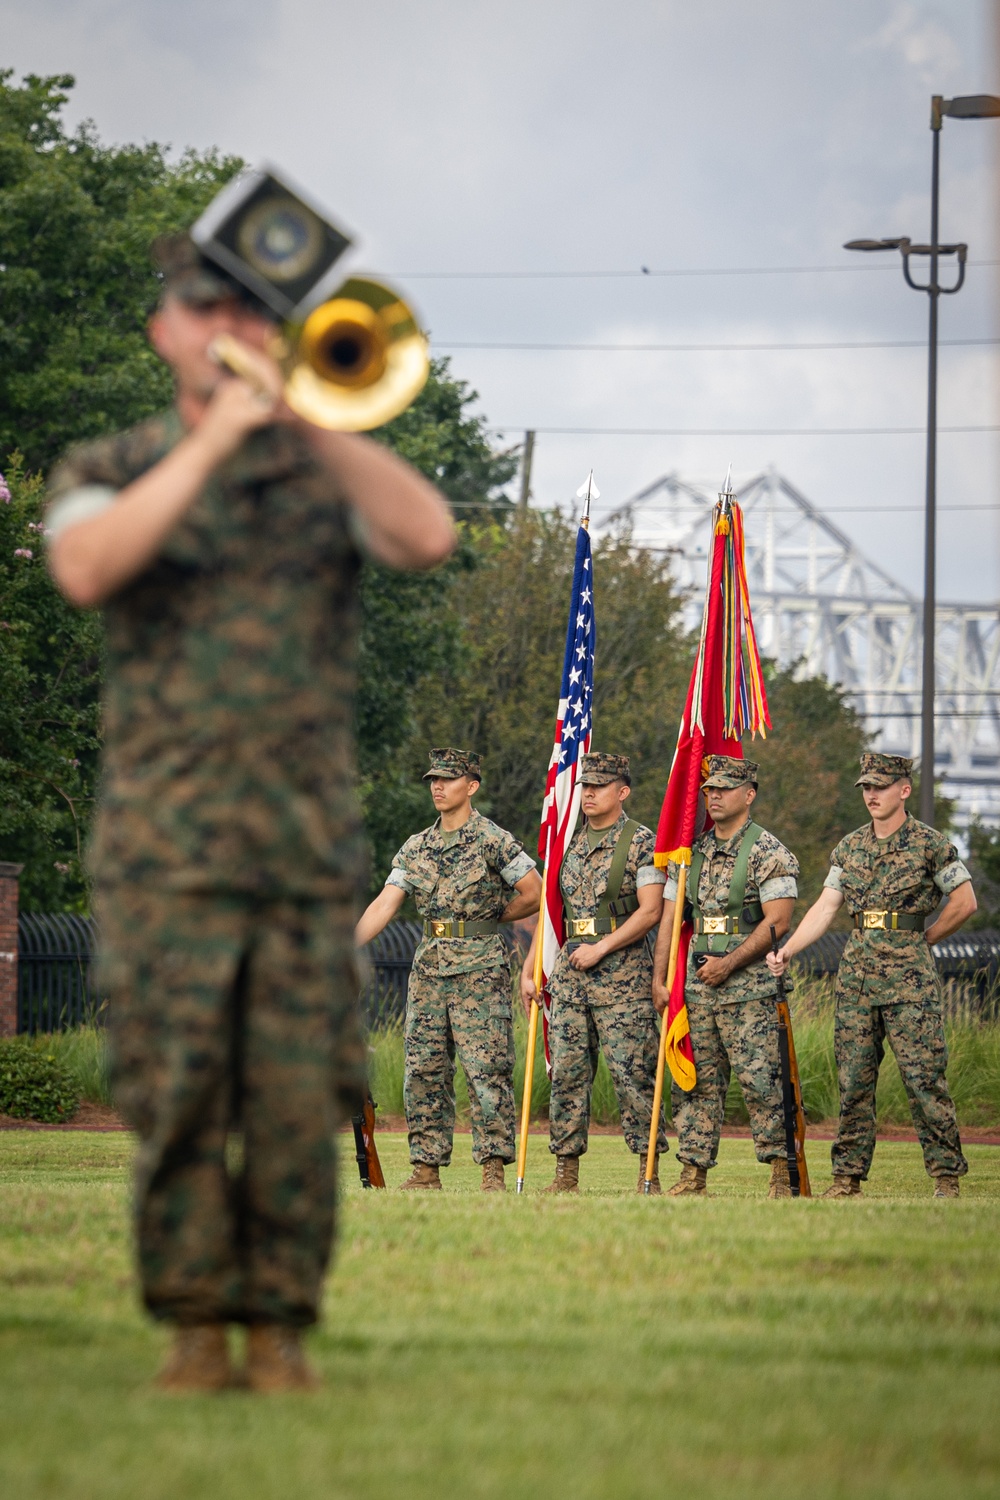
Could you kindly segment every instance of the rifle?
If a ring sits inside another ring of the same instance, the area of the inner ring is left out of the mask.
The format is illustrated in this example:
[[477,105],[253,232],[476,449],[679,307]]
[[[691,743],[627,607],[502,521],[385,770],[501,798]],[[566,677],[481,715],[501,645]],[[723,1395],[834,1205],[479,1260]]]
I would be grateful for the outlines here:
[[386,1185],[374,1139],[375,1125],[375,1104],[369,1090],[362,1112],[352,1117],[352,1122],[356,1146],[356,1158],[361,1182],[363,1189],[376,1188],[385,1188]]
[[[805,1134],[805,1119],[789,1009],[786,996],[785,979],[783,974],[777,981],[778,993],[776,1004],[779,1053],[782,1078],[782,1100],[788,1168],[792,1197],[812,1197],[804,1148]],[[779,947],[775,926],[770,925],[772,952],[777,955]]]

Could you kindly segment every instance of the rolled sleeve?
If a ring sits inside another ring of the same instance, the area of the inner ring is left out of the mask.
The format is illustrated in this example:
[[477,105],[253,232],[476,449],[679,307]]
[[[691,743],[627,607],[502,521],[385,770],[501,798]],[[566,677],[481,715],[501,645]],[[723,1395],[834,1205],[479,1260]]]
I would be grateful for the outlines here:
[[971,880],[971,875],[964,863],[959,859],[955,859],[947,865],[934,876],[934,884],[945,896],[949,895],[961,885]]
[[54,499],[47,509],[45,520],[46,532],[50,540],[76,524],[90,519],[104,512],[114,504],[117,492],[111,485],[93,483],[79,486],[65,494]]
[[797,899],[798,894],[797,881],[792,875],[783,875],[773,877],[762,882],[759,887],[759,898],[762,903],[783,899]]
[[385,882],[386,887],[393,886],[400,888],[407,894],[412,894],[414,888],[407,878],[406,873],[402,868],[394,867],[390,872]]
[[536,871],[536,866],[530,855],[522,849],[514,859],[500,870],[502,880],[512,888],[527,875]]
[[666,877],[664,871],[654,865],[643,865],[636,872],[635,880],[637,889],[647,886],[664,885],[666,881]]
[[833,863],[824,881],[824,888],[828,888],[838,893],[842,892],[843,867]]

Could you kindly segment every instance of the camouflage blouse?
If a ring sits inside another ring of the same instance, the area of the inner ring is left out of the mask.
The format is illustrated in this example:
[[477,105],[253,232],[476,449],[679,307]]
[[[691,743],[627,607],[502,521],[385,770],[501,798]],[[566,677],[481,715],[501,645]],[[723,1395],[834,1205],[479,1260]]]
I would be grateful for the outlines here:
[[[154,562],[104,606],[107,631],[103,782],[90,859],[98,883],[150,882],[179,891],[223,890],[353,899],[364,871],[363,843],[354,790],[353,707],[358,623],[357,580],[360,561],[349,506],[299,434],[276,424],[254,432],[212,479],[163,544]],[[162,460],[184,434],[177,412],[169,411],[123,433],[73,450],[51,478],[50,497],[68,510],[80,493],[112,496]]]
[[[460,828],[456,839],[446,844],[441,835],[440,818],[432,826],[408,839],[396,854],[386,885],[396,885],[412,896],[422,919],[449,918],[471,921],[498,920],[518,882],[535,869],[534,861],[510,833],[473,810],[471,817]],[[418,946],[413,960],[426,970],[443,976],[477,972],[500,965],[509,967],[507,950],[499,935],[467,938],[425,938]]]
[[[902,825],[886,839],[877,838],[871,821],[842,839],[831,855],[831,868],[824,885],[843,894],[847,909],[852,915],[870,909],[929,915],[951,892],[971,878],[953,843],[943,834],[908,815]],[[837,980],[841,987],[864,989],[877,997],[875,1003],[896,1003],[923,998],[929,986],[937,992],[937,973],[932,953],[921,931],[853,930],[848,939]]]

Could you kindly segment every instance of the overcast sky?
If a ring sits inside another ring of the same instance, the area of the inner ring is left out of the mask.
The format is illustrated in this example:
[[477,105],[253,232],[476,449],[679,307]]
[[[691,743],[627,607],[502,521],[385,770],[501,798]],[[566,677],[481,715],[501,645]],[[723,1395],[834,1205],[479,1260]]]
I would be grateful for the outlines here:
[[[539,428],[533,488],[537,504],[567,501],[592,465],[608,509],[670,470],[716,489],[731,459],[738,481],[773,463],[905,585],[920,591],[924,446],[921,435],[644,437],[546,434],[545,428],[790,429],[922,426],[926,399],[925,349],[617,352],[457,348],[492,343],[815,343],[924,339],[927,299],[905,288],[897,260],[846,254],[841,242],[857,236],[929,236],[930,95],[999,91],[987,0],[511,0],[490,7],[475,0],[48,0],[0,0],[4,64],[17,72],[72,72],[77,78],[70,119],[92,118],[106,141],[146,140],[224,150],[281,164],[362,239],[369,267],[399,274],[453,370],[480,391],[481,409],[514,443],[525,427]],[[941,596],[986,600],[1000,596],[998,433],[941,433],[939,471]],[[942,138],[942,238],[968,241],[972,261],[998,260],[996,191],[1000,121],[947,121]],[[997,423],[996,345],[942,348],[939,410],[942,427]],[[998,335],[997,269],[973,266],[961,295],[942,301],[942,339],[987,339]],[[836,271],[724,276],[643,276],[649,270],[834,266]],[[619,277],[447,278],[429,272],[627,272]]]

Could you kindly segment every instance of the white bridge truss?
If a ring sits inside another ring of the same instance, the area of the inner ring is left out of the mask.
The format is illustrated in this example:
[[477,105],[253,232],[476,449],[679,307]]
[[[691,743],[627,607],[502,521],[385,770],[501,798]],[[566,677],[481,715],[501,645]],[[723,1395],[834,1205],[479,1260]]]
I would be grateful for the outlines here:
[[[858,547],[784,478],[772,470],[755,478],[737,493],[746,518],[747,574],[761,652],[802,676],[822,675],[841,686],[875,735],[878,749],[919,758],[920,742],[922,625],[921,601],[861,553]],[[936,772],[946,795],[957,800],[956,821],[963,827],[974,817],[1000,827],[1000,604],[937,603],[935,735]],[[716,496],[670,474],[649,485],[613,515],[630,517],[636,543],[671,556],[673,572],[686,597],[687,624],[698,624],[705,583],[709,518]]]

